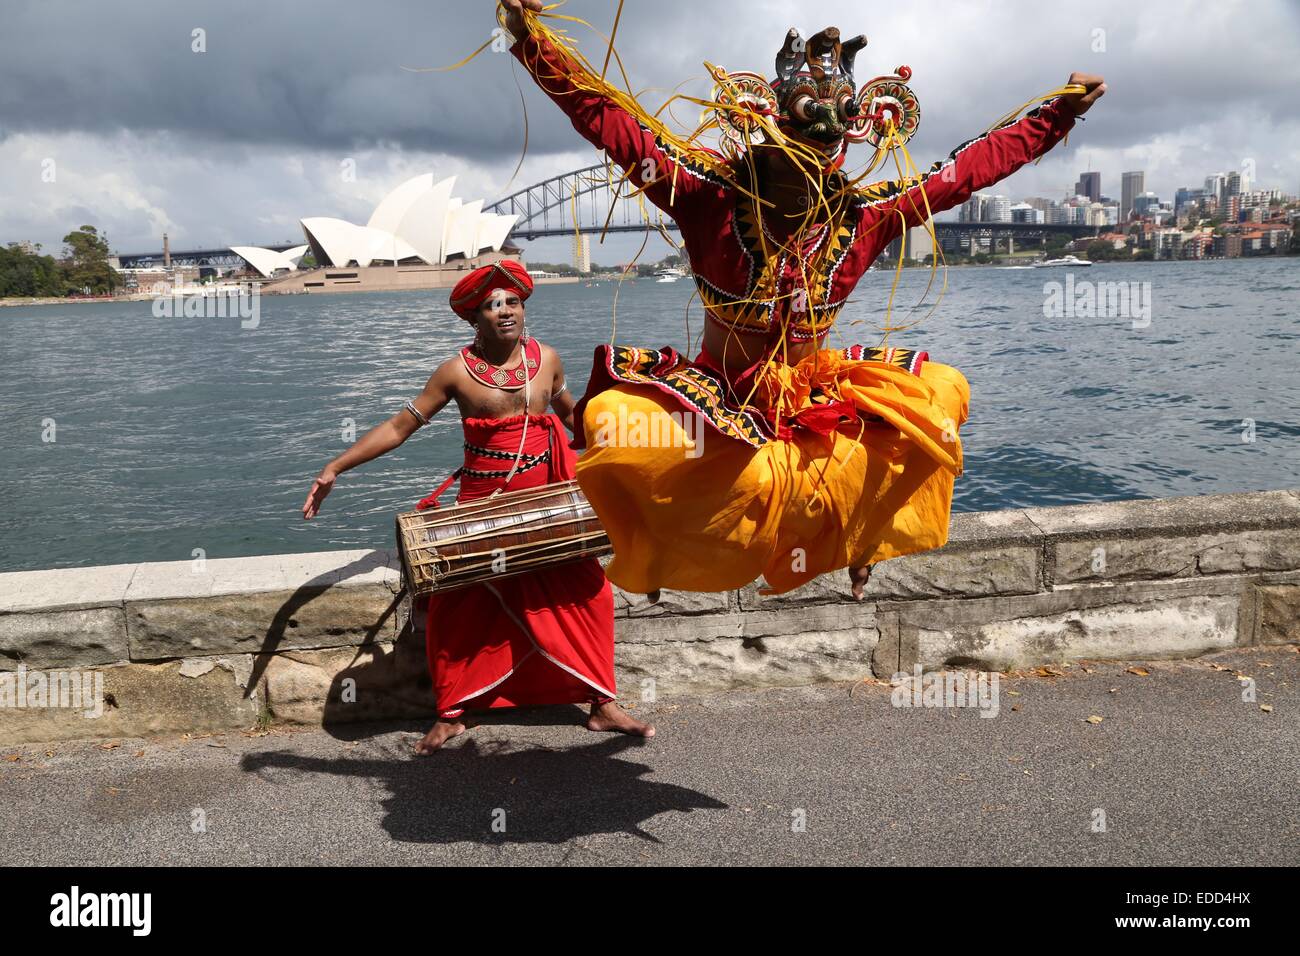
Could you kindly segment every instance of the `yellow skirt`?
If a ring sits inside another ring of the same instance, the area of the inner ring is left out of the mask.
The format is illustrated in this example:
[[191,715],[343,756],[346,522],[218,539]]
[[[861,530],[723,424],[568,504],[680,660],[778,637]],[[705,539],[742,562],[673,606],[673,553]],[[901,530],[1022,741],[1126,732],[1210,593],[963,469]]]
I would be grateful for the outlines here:
[[589,446],[577,463],[577,479],[608,532],[615,553],[606,576],[624,590],[642,594],[662,587],[691,591],[719,591],[739,588],[763,576],[771,594],[793,590],[821,574],[939,547],[947,541],[953,481],[963,468],[959,429],[969,414],[969,384],[960,371],[947,365],[925,361],[918,374],[885,362],[849,360],[837,351],[823,351],[792,367],[780,367],[774,393],[789,415],[811,406],[810,396],[818,393],[846,401],[867,415],[823,435],[800,427],[757,448],[683,418],[682,405],[653,385],[621,383],[589,397],[583,420]]

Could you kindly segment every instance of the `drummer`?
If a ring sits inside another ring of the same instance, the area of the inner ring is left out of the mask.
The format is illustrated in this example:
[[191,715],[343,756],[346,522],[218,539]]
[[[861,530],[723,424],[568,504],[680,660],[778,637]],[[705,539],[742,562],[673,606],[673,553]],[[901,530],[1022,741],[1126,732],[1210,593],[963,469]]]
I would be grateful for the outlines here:
[[[428,599],[425,645],[440,717],[414,750],[429,754],[473,725],[466,713],[502,707],[590,703],[587,729],[651,737],[655,729],[625,712],[615,701],[613,595],[599,562],[591,558],[460,588]],[[574,478],[575,458],[565,431],[572,432],[575,401],[565,383],[564,369],[556,351],[528,335],[524,304],[533,291],[532,279],[518,262],[503,260],[470,272],[451,290],[451,308],[474,329],[474,341],[438,367],[418,396],[328,464],[314,482],[302,509],[304,519],[314,518],[339,475],[398,447],[453,399],[460,410],[465,438],[465,464],[416,508],[437,507],[437,498],[457,478],[461,479],[457,502],[489,497],[496,490],[520,491]]]

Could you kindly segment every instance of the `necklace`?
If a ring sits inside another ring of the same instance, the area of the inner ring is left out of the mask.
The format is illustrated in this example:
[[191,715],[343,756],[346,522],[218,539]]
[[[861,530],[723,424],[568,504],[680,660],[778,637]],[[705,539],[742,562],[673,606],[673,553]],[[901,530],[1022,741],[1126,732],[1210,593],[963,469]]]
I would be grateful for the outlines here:
[[475,380],[488,387],[511,391],[519,389],[536,377],[540,366],[541,350],[536,340],[530,338],[524,343],[522,360],[513,368],[507,369],[494,365],[474,353],[471,346],[466,346],[461,349],[460,353],[466,369]]

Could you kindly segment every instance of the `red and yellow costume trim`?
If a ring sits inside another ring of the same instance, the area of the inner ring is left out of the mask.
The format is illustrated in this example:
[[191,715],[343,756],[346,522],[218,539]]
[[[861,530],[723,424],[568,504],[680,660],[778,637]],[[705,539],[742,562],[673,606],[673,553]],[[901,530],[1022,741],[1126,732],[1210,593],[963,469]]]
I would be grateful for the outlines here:
[[512,369],[499,368],[474,353],[471,346],[465,346],[459,351],[465,367],[470,376],[485,386],[502,390],[513,391],[524,387],[525,383],[536,379],[540,369],[541,359],[541,346],[536,340],[529,338],[524,342],[523,355],[519,363]]
[[[608,422],[657,417],[675,430],[668,448],[614,441],[589,448],[578,463],[577,478],[608,532],[616,554],[605,573],[628,591],[645,592],[662,587],[706,591],[737,588],[762,575],[772,592],[786,592],[826,572],[934,548],[946,543],[954,477],[963,470],[959,430],[968,415],[970,386],[959,370],[904,350],[820,349],[792,366],[781,361],[781,343],[820,343],[872,261],[906,228],[921,225],[1050,150],[1074,126],[1074,115],[1059,96],[962,144],[924,174],[862,185],[839,171],[841,155],[820,172],[823,199],[790,238],[773,235],[774,223],[761,215],[762,168],[747,151],[727,157],[676,137],[629,96],[594,73],[562,39],[527,14],[530,32],[511,51],[584,137],[624,170],[629,184],[677,222],[708,320],[731,331],[766,334],[773,350],[762,366],[727,376],[716,358],[705,354],[688,363],[672,350],[601,347],[580,410],[588,435]],[[699,414],[709,423],[703,448],[689,434],[683,413]]]

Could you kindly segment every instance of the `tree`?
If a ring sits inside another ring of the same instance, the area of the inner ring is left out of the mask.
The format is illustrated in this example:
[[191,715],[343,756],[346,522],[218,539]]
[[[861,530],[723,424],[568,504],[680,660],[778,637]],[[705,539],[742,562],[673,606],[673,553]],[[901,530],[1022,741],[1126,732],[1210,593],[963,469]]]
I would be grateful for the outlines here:
[[17,296],[58,296],[64,294],[64,280],[58,264],[51,255],[39,255],[40,245],[25,247],[18,243],[10,243],[6,248],[0,248],[0,297]]
[[93,225],[84,225],[62,238],[65,245],[65,275],[69,291],[77,292],[88,287],[93,293],[111,293],[120,282],[119,278],[108,262],[110,252],[107,235],[101,236]]

